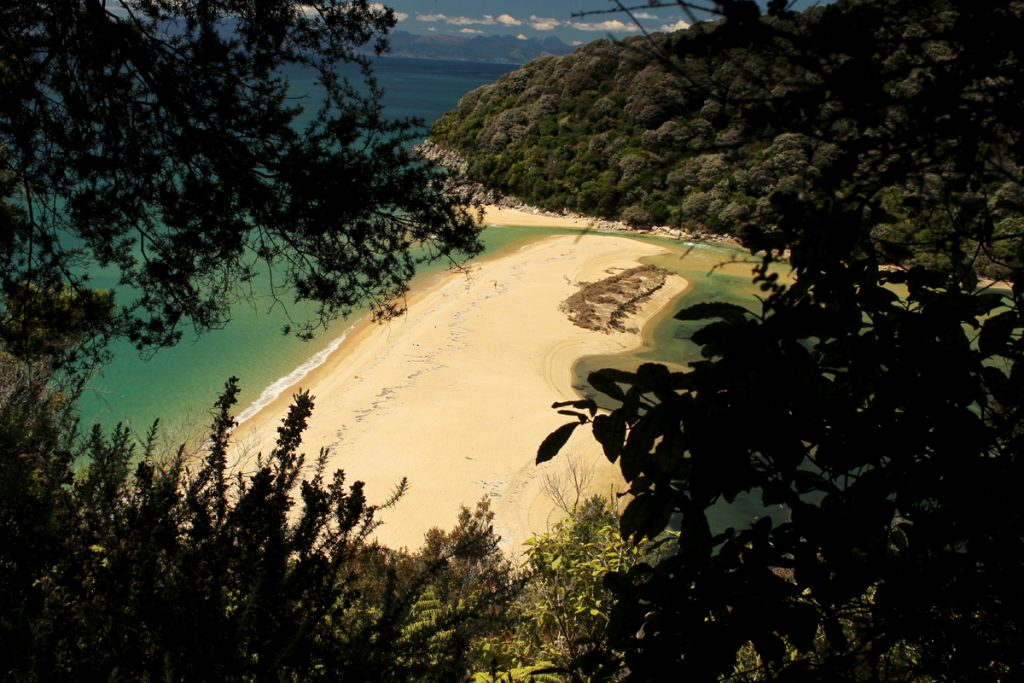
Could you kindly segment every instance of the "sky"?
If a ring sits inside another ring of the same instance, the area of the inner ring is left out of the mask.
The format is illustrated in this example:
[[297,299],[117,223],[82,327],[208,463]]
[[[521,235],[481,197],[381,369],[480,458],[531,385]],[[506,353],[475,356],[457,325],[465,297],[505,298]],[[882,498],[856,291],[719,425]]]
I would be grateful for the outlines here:
[[[394,9],[399,20],[396,29],[420,34],[459,35],[471,37],[475,35],[513,35],[524,39],[555,36],[570,44],[580,44],[611,35],[620,38],[642,30],[627,16],[619,12],[579,15],[583,13],[613,9],[615,4],[607,0],[443,0],[382,0],[384,4]],[[687,19],[680,7],[668,6],[633,11],[634,18],[646,31],[668,31],[685,27]],[[812,0],[797,0],[794,8],[799,9],[812,4]],[[626,4],[634,6],[650,4],[641,0]]]

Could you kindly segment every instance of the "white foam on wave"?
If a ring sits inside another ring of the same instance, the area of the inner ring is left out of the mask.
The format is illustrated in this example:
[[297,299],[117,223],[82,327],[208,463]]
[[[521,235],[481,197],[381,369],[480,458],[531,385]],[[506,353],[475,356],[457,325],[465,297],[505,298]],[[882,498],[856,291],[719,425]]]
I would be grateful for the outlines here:
[[284,391],[304,378],[312,371],[324,363],[331,354],[339,348],[355,325],[354,323],[326,347],[309,358],[301,365],[288,374],[278,379],[262,391],[259,397],[236,417],[236,422],[240,424],[251,418],[281,395]]

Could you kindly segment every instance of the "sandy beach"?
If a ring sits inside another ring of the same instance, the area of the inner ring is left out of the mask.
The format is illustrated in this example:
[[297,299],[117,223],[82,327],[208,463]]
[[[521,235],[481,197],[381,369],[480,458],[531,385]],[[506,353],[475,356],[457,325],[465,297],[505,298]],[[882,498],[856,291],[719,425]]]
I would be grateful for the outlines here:
[[575,215],[559,215],[542,212],[538,210],[530,211],[525,209],[505,207],[492,204],[483,206],[483,215],[480,223],[486,226],[551,227],[589,230],[598,228],[598,219]]
[[[363,322],[354,327],[341,347],[322,365],[237,429],[235,435],[241,465],[260,450],[267,453],[292,395],[301,387],[316,397],[316,407],[305,435],[305,451],[312,456],[323,446],[331,449],[328,471],[344,468],[348,481],[363,480],[371,503],[385,500],[402,476],[408,478],[409,490],[394,509],[385,511],[378,538],[390,546],[416,548],[431,527],[452,528],[461,505],[472,506],[483,496],[490,496],[505,550],[517,554],[523,541],[558,517],[554,505],[543,491],[545,476],[557,475],[573,457],[595,469],[595,490],[608,494],[617,477],[587,428],[579,429],[559,458],[541,467],[533,465],[537,448],[545,436],[568,419],[551,409],[552,402],[575,399],[571,366],[582,355],[611,353],[639,346],[642,337],[636,332],[599,333],[574,326],[558,306],[584,282],[591,282],[636,265],[639,258],[661,252],[659,246],[615,236],[584,234],[544,238],[509,254],[475,263],[468,274],[448,273],[409,296],[407,314],[382,326]],[[638,327],[687,287],[685,280],[673,275],[630,321],[628,327]],[[527,225],[517,215],[509,224]],[[538,225],[553,225],[546,215]]]

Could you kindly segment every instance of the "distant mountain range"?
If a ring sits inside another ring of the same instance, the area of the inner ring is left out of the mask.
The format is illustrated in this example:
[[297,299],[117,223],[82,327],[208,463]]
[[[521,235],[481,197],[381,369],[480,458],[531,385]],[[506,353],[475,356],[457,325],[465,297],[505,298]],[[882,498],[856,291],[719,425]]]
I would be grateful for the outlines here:
[[391,56],[509,64],[524,64],[537,57],[565,55],[576,49],[556,37],[522,39],[509,35],[474,36],[430,35],[420,35],[398,30],[390,34]]

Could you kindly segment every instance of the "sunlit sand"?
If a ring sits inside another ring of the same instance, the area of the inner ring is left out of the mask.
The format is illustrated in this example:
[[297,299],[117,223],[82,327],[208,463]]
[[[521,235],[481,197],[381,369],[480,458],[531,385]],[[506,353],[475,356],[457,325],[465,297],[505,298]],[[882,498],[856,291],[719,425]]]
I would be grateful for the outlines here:
[[[609,495],[617,477],[586,427],[579,429],[557,460],[539,467],[534,465],[537,448],[546,435],[570,419],[550,409],[553,402],[579,398],[573,387],[572,364],[583,355],[613,353],[639,346],[642,337],[636,332],[601,333],[575,327],[558,307],[584,281],[594,281],[662,250],[655,245],[615,236],[582,234],[544,238],[507,255],[475,263],[468,274],[448,273],[409,296],[407,314],[382,326],[360,322],[333,356],[300,382],[317,400],[305,437],[305,449],[311,459],[321,447],[331,448],[328,472],[344,468],[348,481],[363,480],[371,503],[385,500],[401,477],[408,477],[409,490],[395,507],[384,512],[378,538],[392,547],[418,548],[430,527],[452,528],[461,505],[472,506],[484,495],[492,498],[496,528],[507,551],[519,552],[523,540],[543,529],[559,514],[544,490],[544,480],[574,459],[594,469],[593,491]],[[294,388],[241,425],[235,433],[239,459],[269,450]],[[685,280],[673,275],[629,322],[636,328],[660,310],[686,287]]]

